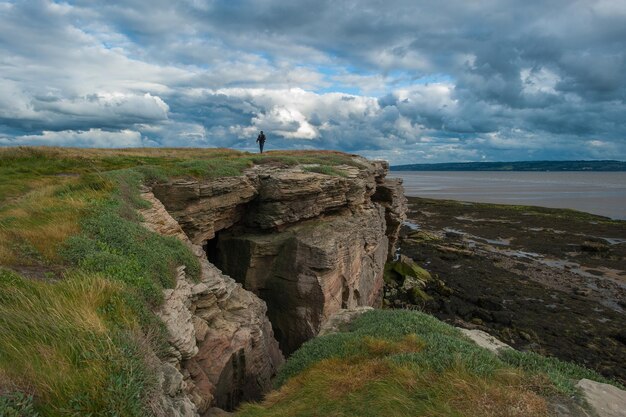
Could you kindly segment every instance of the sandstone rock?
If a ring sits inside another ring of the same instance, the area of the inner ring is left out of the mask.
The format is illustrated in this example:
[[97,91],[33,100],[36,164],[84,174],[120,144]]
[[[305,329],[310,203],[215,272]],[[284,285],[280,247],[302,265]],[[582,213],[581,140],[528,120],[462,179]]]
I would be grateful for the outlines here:
[[470,330],[461,328],[458,328],[461,332],[479,346],[489,350],[492,352],[497,354],[500,350],[505,349],[512,349],[511,347],[485,332],[477,329]]
[[196,343],[204,341],[209,331],[209,328],[206,320],[198,316],[194,315],[192,318],[192,320],[194,327],[196,339]]
[[252,200],[257,194],[253,179],[241,175],[241,177],[224,177],[204,181],[192,180],[173,180],[165,184],[158,184],[153,187],[153,193],[186,233],[190,240],[196,245],[214,237],[216,231],[232,226],[243,218],[244,210],[244,204]]
[[160,405],[153,404],[153,415],[160,417],[198,417],[197,409],[192,401],[186,395],[183,391],[185,385],[183,376],[176,367],[168,363],[162,363],[157,369],[157,379],[159,380],[163,395],[160,398]]
[[389,239],[388,254],[388,260],[391,261],[395,253],[396,246],[400,229],[403,223],[406,219],[407,201],[402,184],[402,179],[388,179],[386,178],[376,185],[376,191],[372,199],[377,202],[381,203],[385,207],[386,233]]
[[347,195],[350,183],[346,178],[332,176],[311,172],[298,172],[293,170],[285,171],[278,171],[265,173],[260,176],[259,197],[247,215],[247,223],[252,226],[263,229],[271,228],[319,216],[322,213],[343,207],[348,204]]
[[384,180],[388,167],[385,161],[369,161],[363,158],[354,157],[360,167],[343,165],[335,168],[346,176],[335,176],[306,171],[300,166],[287,168],[272,166],[254,166],[241,176],[202,180],[178,179],[154,186],[152,191],[195,244],[200,244],[214,237],[216,232],[245,220],[248,225],[260,229],[271,229],[294,223],[343,208],[354,208],[369,202],[378,189],[377,200],[388,209],[390,235],[397,235],[396,224],[404,219],[406,204],[400,180]]
[[163,373],[163,382],[162,384],[163,390],[169,397],[174,397],[182,391],[183,385],[183,375],[179,372],[177,368],[172,365],[168,363],[163,363],[161,369]]
[[156,313],[164,323],[167,329],[170,343],[176,350],[174,353],[177,359],[188,359],[195,355],[198,351],[195,341],[195,330],[192,321],[192,315],[190,309],[191,305],[192,285],[186,278],[184,272],[184,267],[179,267],[176,282],[176,287],[173,289],[168,289],[164,290],[164,303]]
[[[315,167],[282,167],[263,165],[250,168],[242,176],[214,179],[176,179],[153,187],[154,194],[144,191],[143,196],[153,207],[142,211],[146,226],[159,233],[179,238],[196,254],[201,264],[200,283],[190,283],[181,272],[175,289],[165,291],[166,304],[160,313],[170,334],[172,364],[179,367],[184,378],[184,392],[202,414],[214,406],[231,411],[240,400],[257,399],[270,387],[270,379],[284,359],[273,336],[275,332],[285,350],[290,352],[315,335],[332,314],[343,308],[380,305],[382,299],[383,269],[390,250],[395,244],[406,210],[401,181],[385,179],[388,163],[353,157],[358,166],[345,165],[333,167],[342,175],[327,175],[313,172]],[[206,259],[207,254],[240,283],[225,275]]]
[[[231,278],[222,274],[216,267],[209,263],[202,248],[192,243],[152,193],[144,192],[141,196],[152,204],[152,208],[142,211],[145,226],[156,232],[180,238],[198,258],[201,266],[200,282],[194,285],[184,276],[184,268],[178,268],[176,288],[164,290],[165,302],[157,313],[165,323],[172,348],[172,362],[183,370],[189,377],[185,387],[185,396],[176,400],[178,411],[172,411],[172,415],[190,411],[189,403],[203,415],[213,404],[231,410],[240,400],[258,400],[263,392],[271,388],[270,380],[284,360],[266,315],[265,303],[249,291],[245,290]],[[169,393],[176,385],[166,384],[163,389]]]
[[321,328],[319,332],[318,336],[322,336],[330,334],[337,333],[344,331],[347,326],[355,319],[368,311],[373,310],[373,308],[368,306],[362,306],[349,309],[342,309],[331,315]]
[[342,308],[380,305],[382,298],[382,275],[388,249],[383,208],[371,203],[355,212],[348,211],[326,216],[323,221],[310,220],[285,228],[282,232],[271,234],[231,232],[219,237],[220,257],[218,263],[246,288],[257,294],[267,302],[269,317],[284,352],[292,352],[304,342],[315,336],[328,317]]
[[272,327],[267,318],[265,303],[250,292],[245,290],[231,279],[222,275],[221,272],[204,260],[202,264],[203,278],[209,282],[222,279],[224,286],[214,288],[214,292],[206,296],[217,295],[217,302],[213,304],[210,322],[206,322],[208,330],[199,344],[199,353],[185,363],[197,385],[209,390],[214,398],[213,405],[229,410],[233,409],[241,400],[258,400],[263,393],[271,389],[271,380],[284,360],[273,335]]
[[581,389],[586,400],[599,417],[626,417],[626,391],[620,389],[614,386],[607,384],[593,381],[586,379],[581,379],[576,386]]

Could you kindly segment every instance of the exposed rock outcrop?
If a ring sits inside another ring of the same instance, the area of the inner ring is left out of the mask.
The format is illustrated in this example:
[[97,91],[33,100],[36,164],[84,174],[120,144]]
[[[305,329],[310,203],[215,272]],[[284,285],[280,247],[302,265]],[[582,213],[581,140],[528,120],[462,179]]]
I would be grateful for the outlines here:
[[[179,238],[197,255],[201,266],[201,275],[198,283],[192,283],[185,275],[183,267],[178,269],[177,283],[174,289],[164,290],[165,301],[158,313],[165,324],[168,331],[171,349],[168,361],[171,365],[164,381],[179,380],[182,391],[201,415],[214,405],[230,410],[242,400],[259,399],[261,394],[271,388],[270,381],[283,361],[283,357],[273,336],[272,328],[266,316],[266,307],[264,302],[209,263],[202,248],[191,243],[176,221],[172,218],[161,203],[149,192],[143,192],[142,197],[151,203],[152,207],[142,211],[145,226],[158,233]],[[175,389],[164,386],[164,390],[168,395]],[[182,398],[175,397],[175,401],[190,405]]]
[[586,379],[581,379],[576,385],[583,393],[585,399],[596,413],[598,417],[626,417],[626,391],[620,389],[611,385]]
[[371,196],[375,193],[377,180],[384,177],[386,170],[386,165],[382,162],[370,162],[360,158],[360,167],[349,166],[345,165],[336,167],[344,176],[328,175],[304,170],[300,167],[278,169],[273,167],[258,167],[249,173],[257,178],[259,196],[247,212],[247,224],[252,227],[260,229],[278,228],[284,225],[296,223],[302,220],[309,219],[346,207],[355,208],[369,203]]
[[403,223],[406,219],[407,203],[407,199],[404,194],[404,190],[402,184],[402,179],[396,178],[389,179],[385,178],[378,180],[375,194],[373,196],[373,200],[379,203],[385,207],[386,233],[389,240],[388,251],[388,260],[393,260],[398,239],[400,229]]
[[252,176],[226,177],[202,181],[182,179],[175,179],[165,184],[158,184],[153,186],[152,191],[156,197],[168,210],[193,244],[201,244],[215,236],[215,232],[229,227],[242,220],[245,210],[245,204],[253,199],[258,193],[253,175]]
[[376,306],[381,305],[383,284],[382,277],[388,246],[385,234],[384,208],[373,204],[354,212],[348,211],[326,216],[323,220],[308,220],[286,228],[282,232],[270,234],[233,232],[220,237],[217,263],[246,288],[263,298],[268,303],[268,314],[283,350],[287,353],[291,353],[306,341],[317,335],[321,326],[331,314],[342,308],[350,308],[363,305]]
[[470,339],[479,346],[497,354],[503,349],[511,349],[510,346],[502,342],[496,338],[485,332],[477,329],[470,329],[458,328],[458,330]]
[[349,309],[342,309],[330,316],[329,318],[321,328],[318,336],[323,336],[325,335],[343,332],[350,324],[354,320],[366,312],[373,310],[373,308],[368,306],[362,306]]
[[[262,165],[249,168],[242,176],[206,180],[175,179],[145,191],[143,197],[152,203],[152,208],[143,211],[147,226],[161,234],[178,237],[197,255],[202,267],[200,283],[191,283],[180,268],[176,287],[165,292],[165,303],[159,314],[169,331],[171,348],[170,362],[183,376],[184,391],[201,414],[213,407],[230,410],[241,400],[258,398],[270,385],[270,379],[284,359],[274,338],[275,333],[283,351],[289,353],[317,334],[331,315],[341,309],[380,305],[382,301],[383,273],[385,262],[393,251],[406,208],[401,182],[384,178],[389,168],[386,163],[354,157],[352,164],[332,167],[332,175],[316,172],[324,169],[316,166],[290,166]],[[238,282],[223,274],[214,264]]]
[[[388,167],[385,162],[354,158],[354,164],[333,167],[338,176],[319,173],[311,166],[278,167],[274,166],[256,166],[236,180],[175,181],[155,187],[154,191],[196,244],[207,241],[222,229],[235,225],[233,229],[220,233],[216,240],[209,243],[209,255],[212,262],[267,302],[268,314],[283,351],[290,353],[307,340],[315,336],[326,319],[337,310],[363,305],[375,306],[381,303],[384,265],[394,247],[400,227],[405,217],[406,203],[400,180],[385,180]],[[227,183],[233,188],[229,194],[224,187]]]

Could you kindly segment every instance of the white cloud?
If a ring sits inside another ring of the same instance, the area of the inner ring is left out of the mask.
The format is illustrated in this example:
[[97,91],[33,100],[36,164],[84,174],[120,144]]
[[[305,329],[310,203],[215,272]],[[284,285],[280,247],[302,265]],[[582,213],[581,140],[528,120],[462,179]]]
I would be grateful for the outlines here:
[[55,146],[89,147],[104,148],[119,148],[147,146],[147,142],[139,132],[130,130],[112,131],[104,131],[100,129],[92,129],[85,131],[75,131],[71,130],[58,132],[46,131],[39,135],[25,135],[12,138],[4,138],[4,145],[32,145]]
[[555,88],[561,78],[558,75],[546,68],[541,67],[540,69],[526,68],[522,69],[520,73],[520,78],[523,84],[523,92],[527,94],[535,94],[539,93],[556,94]]

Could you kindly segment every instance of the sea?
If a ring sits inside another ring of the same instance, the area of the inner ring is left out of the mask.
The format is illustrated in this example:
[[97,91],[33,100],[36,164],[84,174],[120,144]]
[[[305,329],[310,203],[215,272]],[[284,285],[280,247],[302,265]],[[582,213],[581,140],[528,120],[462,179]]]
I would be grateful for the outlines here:
[[392,171],[388,177],[401,177],[404,181],[405,194],[409,196],[475,202],[540,206],[554,208],[568,208],[626,221],[626,172],[532,172],[438,171]]

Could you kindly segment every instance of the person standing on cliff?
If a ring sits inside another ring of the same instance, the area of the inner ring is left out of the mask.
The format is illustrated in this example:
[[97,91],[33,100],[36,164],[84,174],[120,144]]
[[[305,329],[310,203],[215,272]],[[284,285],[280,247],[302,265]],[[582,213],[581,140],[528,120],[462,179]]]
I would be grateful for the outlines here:
[[266,138],[262,130],[255,141],[259,143],[260,149],[260,153],[263,153],[263,149]]

